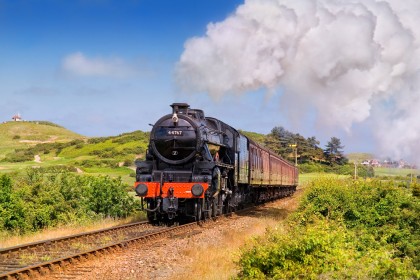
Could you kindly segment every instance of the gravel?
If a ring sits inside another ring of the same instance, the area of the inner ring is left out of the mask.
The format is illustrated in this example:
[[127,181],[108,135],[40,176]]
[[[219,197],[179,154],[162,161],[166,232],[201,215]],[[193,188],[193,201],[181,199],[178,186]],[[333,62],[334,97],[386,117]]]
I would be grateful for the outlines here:
[[213,223],[203,225],[200,229],[195,230],[186,235],[181,234],[156,241],[147,245],[136,245],[84,261],[72,266],[64,272],[57,271],[44,279],[170,279],[228,279],[238,272],[235,263],[239,258],[241,248],[250,242],[255,236],[262,235],[270,228],[277,227],[291,211],[296,210],[299,194],[293,196],[262,206],[251,214],[235,215],[229,218],[220,218]]

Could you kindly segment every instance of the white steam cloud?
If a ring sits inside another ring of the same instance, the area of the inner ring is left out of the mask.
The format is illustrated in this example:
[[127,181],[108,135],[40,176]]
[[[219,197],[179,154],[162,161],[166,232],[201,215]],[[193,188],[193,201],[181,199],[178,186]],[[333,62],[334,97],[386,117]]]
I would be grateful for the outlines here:
[[[231,93],[239,93],[264,88],[271,92],[283,88],[282,103],[290,108],[292,104],[299,104],[300,108],[316,108],[319,123],[333,127],[340,127],[350,132],[353,123],[366,121],[369,117],[376,122],[376,135],[383,152],[396,157],[413,159],[412,155],[420,155],[420,0],[246,0],[235,12],[223,21],[208,24],[206,36],[192,38],[186,42],[184,51],[177,66],[177,79],[183,90],[194,92],[207,92],[215,98]],[[300,111],[288,110],[291,117]]]

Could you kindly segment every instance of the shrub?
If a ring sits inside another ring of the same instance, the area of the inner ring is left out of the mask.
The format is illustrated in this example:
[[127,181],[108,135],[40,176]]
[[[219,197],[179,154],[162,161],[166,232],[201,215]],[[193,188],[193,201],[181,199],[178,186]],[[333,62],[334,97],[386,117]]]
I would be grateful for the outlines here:
[[299,172],[302,173],[316,173],[325,172],[325,166],[324,168],[322,164],[310,162],[308,163],[300,164],[299,167]]
[[354,279],[368,278],[381,279],[418,279],[420,266],[419,250],[420,246],[419,219],[420,203],[418,198],[411,195],[410,190],[394,186],[393,182],[340,180],[330,178],[317,181],[306,192],[297,212],[290,216],[288,226],[281,231],[274,231],[259,239],[251,246],[245,249],[239,262],[240,270],[238,278],[245,279],[292,279],[296,278],[313,279]]
[[116,150],[116,149],[112,147],[107,147],[109,148],[94,150],[88,154],[93,155],[95,155],[100,157],[101,158],[115,158],[122,154]]
[[16,149],[14,152],[7,154],[3,161],[10,162],[21,162],[30,161],[34,160],[34,155],[35,155],[32,151],[28,150],[20,149]]
[[420,184],[416,183],[415,183],[411,185],[412,189],[412,192],[413,196],[418,198],[420,195]]
[[[354,164],[337,165],[337,164],[333,165],[321,164],[323,163],[308,162],[310,163],[299,164],[299,172],[302,173],[321,173],[319,172],[333,173],[341,175],[354,175]],[[358,177],[367,178],[374,177],[374,169],[369,166],[357,165],[357,171]]]
[[122,184],[121,179],[111,179],[108,177],[90,177],[87,182],[88,184],[85,189],[85,199],[88,210],[92,211],[97,214],[100,214],[107,217],[127,217],[134,209],[136,204],[133,198],[129,196],[125,190],[125,186]]
[[80,176],[69,172],[64,167],[60,169],[28,169],[26,175],[18,181],[14,182],[6,175],[0,176],[0,229],[14,232],[23,233],[63,224],[96,219],[103,217],[126,217],[139,208],[139,202],[132,197],[126,190],[126,186],[122,184],[121,179],[113,179],[106,177]]
[[96,137],[98,138],[89,138],[87,142],[89,144],[95,144],[105,141],[104,138]]

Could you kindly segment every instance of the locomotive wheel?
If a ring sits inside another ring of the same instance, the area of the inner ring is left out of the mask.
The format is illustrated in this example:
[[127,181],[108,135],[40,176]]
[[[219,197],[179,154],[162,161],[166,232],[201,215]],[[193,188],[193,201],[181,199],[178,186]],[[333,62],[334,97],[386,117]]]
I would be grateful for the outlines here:
[[212,207],[213,203],[212,201],[208,201],[207,203],[206,201],[206,207],[203,209],[205,209],[204,214],[204,219],[210,219],[212,216]]
[[217,199],[213,199],[213,202],[211,206],[212,211],[211,212],[211,217],[214,218],[218,215],[218,209],[217,205],[218,207]]
[[148,222],[152,224],[156,223],[155,214],[156,213],[153,213],[147,212],[147,216]]
[[196,221],[200,223],[200,222],[202,219],[202,207],[201,203],[197,202],[196,201],[195,208],[196,211],[195,215]]

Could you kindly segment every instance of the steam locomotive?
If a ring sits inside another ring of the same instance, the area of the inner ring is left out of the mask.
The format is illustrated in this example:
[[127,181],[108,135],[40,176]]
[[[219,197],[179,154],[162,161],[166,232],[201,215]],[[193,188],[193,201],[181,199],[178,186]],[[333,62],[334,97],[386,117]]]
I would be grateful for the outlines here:
[[141,199],[146,208],[149,221],[153,223],[168,223],[185,219],[194,219],[198,221],[232,211],[249,204],[262,202],[290,195],[296,190],[298,172],[297,168],[269,150],[256,143],[230,126],[217,119],[205,116],[203,111],[198,109],[191,109],[187,103],[173,103],[172,108],[172,113],[162,117],[154,124],[151,132],[148,150],[144,161],[136,161],[136,181],[134,185],[135,192]]

